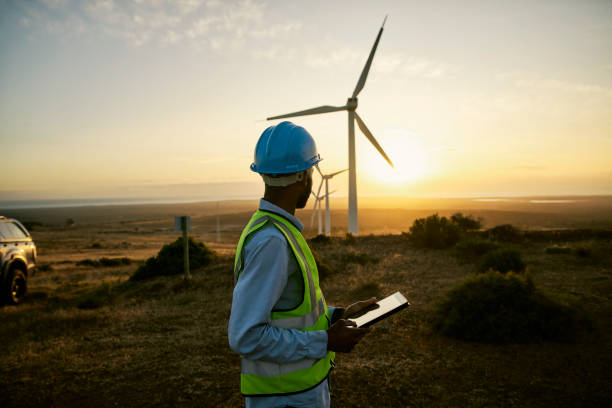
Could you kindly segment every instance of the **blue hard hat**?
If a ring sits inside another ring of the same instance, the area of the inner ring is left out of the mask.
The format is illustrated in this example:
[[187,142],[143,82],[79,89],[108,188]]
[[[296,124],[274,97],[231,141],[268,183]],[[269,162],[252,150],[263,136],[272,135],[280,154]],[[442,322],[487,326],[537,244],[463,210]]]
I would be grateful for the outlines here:
[[299,172],[310,168],[322,160],[317,151],[315,142],[311,135],[302,127],[294,124],[288,121],[283,121],[277,125],[268,127],[262,134],[259,139],[255,148],[254,161],[249,168],[253,171],[262,174],[286,174]]

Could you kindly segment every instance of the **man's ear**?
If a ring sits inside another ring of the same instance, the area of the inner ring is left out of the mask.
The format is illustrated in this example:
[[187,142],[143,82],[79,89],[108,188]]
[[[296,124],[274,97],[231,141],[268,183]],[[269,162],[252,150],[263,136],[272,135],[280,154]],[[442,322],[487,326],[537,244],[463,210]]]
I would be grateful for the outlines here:
[[297,176],[297,183],[300,184],[306,184],[308,179],[308,170],[307,170],[300,172]]

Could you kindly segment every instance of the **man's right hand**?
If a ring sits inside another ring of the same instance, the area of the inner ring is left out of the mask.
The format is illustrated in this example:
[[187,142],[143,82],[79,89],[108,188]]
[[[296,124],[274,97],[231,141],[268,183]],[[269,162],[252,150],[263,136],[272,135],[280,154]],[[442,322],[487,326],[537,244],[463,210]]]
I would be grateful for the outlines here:
[[353,348],[370,329],[368,328],[357,328],[355,322],[344,319],[340,319],[333,324],[327,331],[328,337],[328,342],[327,349],[331,351],[349,353]]

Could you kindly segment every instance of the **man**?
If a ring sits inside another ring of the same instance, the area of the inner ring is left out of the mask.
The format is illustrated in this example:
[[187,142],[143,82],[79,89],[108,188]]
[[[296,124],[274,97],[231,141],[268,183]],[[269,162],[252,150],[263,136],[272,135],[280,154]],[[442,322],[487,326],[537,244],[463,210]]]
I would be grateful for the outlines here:
[[374,306],[375,298],[353,304],[346,309],[327,306],[319,285],[319,278],[314,258],[302,234],[303,224],[294,216],[296,208],[304,208],[311,193],[313,167],[321,160],[313,138],[305,129],[290,122],[283,122],[265,129],[258,141],[251,170],[261,174],[265,184],[265,192],[258,211],[253,216],[243,231],[236,250],[233,300],[228,330],[229,346],[241,356],[241,392],[246,397],[246,407],[329,407],[329,374],[334,365],[335,352],[349,352],[369,330],[355,327],[354,323],[343,318],[357,315]]

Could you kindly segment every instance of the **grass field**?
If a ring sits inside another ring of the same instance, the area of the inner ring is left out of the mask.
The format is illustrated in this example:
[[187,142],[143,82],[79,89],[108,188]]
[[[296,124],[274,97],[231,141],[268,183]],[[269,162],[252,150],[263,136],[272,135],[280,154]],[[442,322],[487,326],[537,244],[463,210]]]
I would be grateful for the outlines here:
[[[250,213],[237,207],[221,216],[223,231],[221,242],[215,242],[215,217],[204,210],[193,218],[193,234],[220,254],[215,264],[194,272],[190,284],[184,284],[181,277],[165,277],[143,282],[126,281],[138,264],[178,236],[172,229],[172,216],[181,210],[174,207],[150,212],[134,209],[80,219],[74,212],[56,214],[57,221],[73,215],[76,225],[37,226],[31,231],[38,245],[40,272],[30,280],[30,293],[22,306],[0,308],[2,323],[0,338],[5,350],[0,368],[0,407],[58,407],[163,406],[234,407],[244,405],[239,390],[239,358],[228,348],[226,331],[232,292],[232,258],[237,235]],[[527,241],[519,246],[536,282],[552,297],[580,306],[592,319],[592,328],[580,331],[572,342],[522,345],[493,345],[443,338],[430,329],[431,311],[449,289],[475,272],[475,265],[457,258],[452,250],[429,250],[410,247],[405,236],[399,234],[365,235],[349,241],[338,235],[329,244],[313,243],[312,247],[334,271],[321,282],[329,305],[343,305],[374,295],[382,297],[400,289],[412,304],[407,310],[380,324],[349,354],[339,354],[331,378],[333,406],[342,407],[612,407],[612,246],[608,240],[584,240],[568,242]],[[134,263],[112,267],[77,266],[78,261],[103,257],[129,257]],[[542,227],[542,221],[554,216],[517,212],[527,225]],[[545,251],[552,245],[589,249],[588,256]],[[594,225],[598,218],[582,215],[560,218],[577,222],[570,227]],[[394,229],[412,222],[397,218]],[[380,225],[365,218],[362,225]],[[299,215],[309,223],[309,211]],[[603,217],[600,225],[606,226],[610,219]]]

